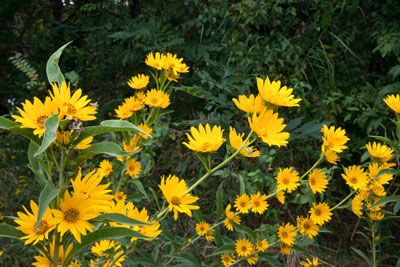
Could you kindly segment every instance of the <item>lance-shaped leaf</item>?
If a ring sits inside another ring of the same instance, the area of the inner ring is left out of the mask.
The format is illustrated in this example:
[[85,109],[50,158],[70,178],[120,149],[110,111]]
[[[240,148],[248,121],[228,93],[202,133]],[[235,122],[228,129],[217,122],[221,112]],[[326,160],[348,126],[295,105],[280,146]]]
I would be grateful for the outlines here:
[[39,155],[45,151],[53,142],[56,138],[56,134],[59,124],[58,114],[55,114],[48,118],[47,118],[44,124],[45,128],[45,131],[42,142],[38,150],[34,155],[35,157]]
[[142,225],[140,226],[147,225],[151,225],[151,224],[134,219],[120,213],[106,213],[108,214],[104,214],[100,215],[93,219],[95,221],[109,221],[133,226],[138,225]]
[[12,238],[19,239],[24,235],[13,226],[4,224],[0,224],[0,237]]
[[0,117],[0,129],[2,129],[7,130],[15,134],[17,134],[25,137],[36,143],[39,143],[39,138],[34,135],[32,130],[30,129],[24,128],[20,128],[20,125],[17,123],[13,121],[3,117]]
[[148,237],[128,228],[120,227],[109,227],[105,228],[102,228],[96,231],[92,232],[88,234],[82,238],[81,243],[75,244],[71,251],[65,258],[62,265],[63,267],[67,267],[75,255],[87,247],[98,241],[105,239],[118,239],[126,237],[131,238],[146,239]]
[[85,150],[77,157],[76,162],[78,165],[85,160],[95,155],[102,154],[111,155],[109,156],[118,157],[125,157],[132,154],[136,153],[139,151],[131,152],[127,152],[123,151],[121,147],[118,145],[114,143],[110,142],[100,142],[92,145],[87,149]]
[[39,198],[39,202],[38,215],[36,223],[35,228],[39,225],[41,220],[51,201],[59,194],[60,190],[60,189],[55,187],[51,181],[47,180],[45,187],[43,189],[40,194]]
[[46,182],[47,179],[46,179],[44,171],[41,165],[42,157],[34,157],[34,152],[35,154],[39,147],[40,146],[36,143],[31,141],[29,145],[28,152],[28,157],[30,164],[30,168],[35,175],[36,180],[38,181],[41,186],[45,186]]
[[65,80],[64,76],[58,64],[63,51],[72,41],[65,44],[62,46],[55,52],[51,55],[47,62],[46,68],[46,72],[49,83],[51,83],[57,82],[60,86]]
[[76,141],[76,143],[77,143],[88,137],[106,133],[116,132],[127,131],[134,131],[143,133],[147,133],[136,126],[136,125],[125,120],[105,120],[107,121],[102,121],[99,126],[91,126],[84,128],[83,132],[82,133]]

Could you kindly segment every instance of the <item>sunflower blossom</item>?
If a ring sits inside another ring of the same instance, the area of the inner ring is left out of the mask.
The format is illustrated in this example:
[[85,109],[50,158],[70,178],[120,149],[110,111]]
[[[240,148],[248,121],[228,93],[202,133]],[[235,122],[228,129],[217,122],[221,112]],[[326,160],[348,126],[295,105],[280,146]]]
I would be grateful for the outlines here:
[[[243,144],[243,137],[244,133],[240,134],[237,134],[235,129],[231,127],[230,128],[229,139],[230,143],[233,148],[233,149],[238,150]],[[251,157],[249,158],[259,157],[260,155],[260,151],[251,146],[248,146],[248,142],[240,151],[239,153],[245,157]]]
[[279,170],[276,178],[277,182],[277,190],[280,191],[285,190],[290,193],[291,192],[295,190],[299,185],[299,178],[300,178],[298,174],[292,167],[282,169],[281,167]]
[[383,100],[389,108],[390,108],[398,114],[400,113],[400,95],[398,94],[394,95],[389,95]]
[[248,97],[244,95],[240,95],[239,94],[238,99],[234,98],[232,100],[237,107],[238,108],[243,111],[247,113],[261,113],[265,108],[265,106],[263,106],[261,97],[258,94],[256,97],[252,94],[251,93]]
[[300,234],[301,234],[310,238],[311,239],[312,239],[319,234],[318,233],[319,227],[308,217],[304,217],[301,216],[297,217],[297,227],[299,230]]
[[38,226],[36,227],[36,223],[38,216],[38,206],[32,199],[30,202],[31,213],[25,206],[22,206],[25,212],[26,213],[20,212],[16,212],[19,218],[14,221],[20,226],[15,227],[25,235],[20,238],[25,240],[25,245],[32,243],[34,245],[40,241],[48,239],[48,234],[55,228],[56,224],[50,209],[46,210]]
[[389,147],[383,144],[381,144],[374,142],[373,141],[372,145],[370,141],[366,146],[367,149],[369,154],[371,155],[371,157],[381,162],[386,162],[390,160],[392,158],[394,150]]
[[362,167],[354,165],[344,169],[345,174],[341,174],[342,176],[345,180],[348,185],[355,190],[361,189],[362,190],[367,188],[369,182],[369,178],[367,174]]
[[133,178],[137,177],[140,174],[142,167],[140,162],[134,159],[129,159],[127,162],[126,170],[125,173],[129,176]]
[[161,54],[160,52],[156,52],[155,54],[152,52],[150,52],[147,56],[145,60],[145,64],[155,69],[160,70],[163,68],[165,61],[166,58],[165,55]]
[[190,128],[191,135],[188,133],[186,133],[189,143],[185,142],[182,143],[190,149],[196,152],[207,153],[214,152],[218,150],[225,140],[223,137],[223,131],[220,126],[213,126],[212,129],[208,123],[204,126],[201,124],[199,124],[198,129],[194,127]]
[[110,176],[108,175],[112,172],[113,168],[113,167],[110,161],[105,159],[106,160],[101,161],[99,167],[99,172],[101,172],[101,174],[105,177]]
[[235,258],[231,255],[226,253],[221,255],[221,260],[222,264],[226,267],[230,265],[235,262]]
[[237,215],[233,212],[231,210],[231,204],[228,204],[225,210],[225,214],[226,218],[225,217],[224,223],[225,227],[230,231],[233,231],[233,223],[236,224],[240,224],[241,220],[239,215]]
[[107,240],[101,240],[97,242],[91,247],[91,251],[95,256],[99,257],[93,262],[92,262],[94,266],[100,265],[101,263],[101,266],[108,266],[113,262],[114,266],[121,267],[123,262],[125,259],[125,255],[123,255],[123,251],[121,249],[121,245],[116,242],[117,241]]
[[311,190],[314,194],[319,193],[323,193],[325,190],[327,186],[328,182],[328,178],[326,174],[320,169],[315,169],[310,172],[308,182],[309,180],[309,185]]
[[328,204],[324,202],[320,203],[314,203],[313,207],[309,210],[311,220],[316,224],[321,226],[322,225],[331,220],[332,213]]
[[147,86],[149,82],[149,78],[150,78],[148,75],[140,74],[139,75],[132,77],[131,78],[128,82],[128,86],[132,88],[133,89],[139,90],[146,87]]
[[164,109],[168,107],[170,104],[170,98],[168,94],[162,91],[155,89],[151,89],[151,90],[147,92],[145,97],[144,102],[145,104],[151,107]]
[[278,113],[274,113],[272,109],[266,110],[259,114],[253,113],[252,117],[248,117],[249,124],[251,129],[260,137],[263,142],[271,146],[274,145],[278,146],[278,147],[287,145],[290,134],[287,132],[282,132],[286,125],[283,123],[283,119],[278,117]]
[[251,208],[252,212],[260,214],[263,214],[267,209],[269,206],[269,204],[267,202],[267,197],[265,194],[261,194],[259,191],[251,196],[250,203]]
[[321,128],[322,133],[323,147],[323,152],[326,151],[330,150],[337,153],[341,153],[341,152],[348,147],[345,144],[349,141],[349,139],[346,135],[346,131],[343,129],[339,128],[335,129],[335,126],[328,127],[327,125],[323,125],[322,130]]
[[244,193],[244,194],[241,195],[236,197],[235,203],[234,207],[235,205],[236,210],[240,213],[248,213],[250,208],[250,199],[248,195]]
[[238,239],[235,243],[235,250],[236,252],[239,257],[246,257],[250,255],[254,252],[254,247],[252,243],[249,240],[245,239]]
[[167,177],[162,177],[161,183],[160,183],[159,187],[162,192],[164,197],[169,204],[169,210],[174,212],[174,218],[176,221],[178,217],[178,213],[185,213],[191,218],[192,214],[191,210],[196,210],[200,208],[200,207],[196,205],[191,205],[195,202],[200,198],[193,196],[190,194],[185,194],[188,189],[186,183],[183,179],[181,181],[176,175],[170,175]]
[[363,216],[362,215],[362,211],[364,198],[362,194],[358,194],[352,199],[351,204],[351,208],[353,213],[359,217]]
[[[40,267],[49,267],[53,266],[52,262],[55,256],[55,241],[54,237],[51,243],[50,242],[50,247],[48,251],[47,252],[49,253],[45,253],[42,251],[40,251],[41,256],[33,256],[36,261],[32,263],[33,266]],[[64,261],[66,256],[69,254],[73,247],[73,246],[72,242],[66,249],[64,249],[64,245],[60,245],[58,249],[57,260],[57,266],[61,267],[63,262]],[[69,263],[69,267],[73,267],[80,266],[80,265],[74,262]],[[50,258],[47,257],[50,256]]]
[[293,90],[292,88],[288,88],[285,86],[281,87],[281,81],[275,81],[271,82],[267,76],[265,80],[258,78],[256,80],[259,94],[264,101],[270,104],[277,106],[294,107],[299,106],[300,98],[294,98],[294,95],[292,94]]
[[289,223],[284,224],[286,225],[281,225],[278,230],[278,236],[282,243],[284,243],[290,246],[292,246],[295,242],[297,233],[296,232],[296,228],[291,224]]
[[305,261],[300,261],[300,265],[304,267],[316,267],[320,265],[320,263],[318,259],[319,258],[313,257],[312,260],[307,258],[306,259]]

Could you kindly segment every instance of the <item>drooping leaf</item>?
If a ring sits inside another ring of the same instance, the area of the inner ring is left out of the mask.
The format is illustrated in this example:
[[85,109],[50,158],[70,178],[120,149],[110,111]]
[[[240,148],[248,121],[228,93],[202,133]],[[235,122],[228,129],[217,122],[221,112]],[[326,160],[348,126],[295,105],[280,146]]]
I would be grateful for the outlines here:
[[220,217],[223,213],[224,212],[223,207],[223,183],[221,183],[216,192],[216,213],[217,217]]
[[150,225],[149,223],[143,222],[129,217],[120,213],[107,213],[98,216],[92,220],[99,221],[109,221],[123,224],[135,226],[136,225]]
[[0,116],[0,129],[7,130],[15,134],[17,134],[25,137],[29,139],[34,142],[39,143],[39,138],[34,135],[32,130],[30,129],[24,128],[20,128],[20,125],[17,123],[4,117]]
[[24,235],[13,226],[4,224],[0,224],[0,237],[12,238],[19,239]]
[[39,224],[45,212],[49,206],[50,202],[59,194],[60,190],[60,189],[55,187],[51,181],[47,180],[45,187],[43,189],[40,194],[39,199],[39,205],[37,219],[36,223],[35,228],[38,227]]
[[44,187],[46,183],[46,179],[43,168],[40,164],[40,157],[34,157],[34,153],[38,150],[39,146],[38,144],[32,141],[31,141],[28,148],[28,157],[30,164],[30,168],[35,175],[35,177],[41,186]]
[[35,157],[39,155],[45,151],[53,142],[56,138],[56,134],[59,124],[58,116],[59,115],[55,114],[48,118],[47,118],[44,124],[45,128],[45,131],[42,142],[36,153],[34,155]]
[[57,82],[60,86],[65,80],[64,76],[58,64],[63,51],[72,41],[67,43],[62,46],[55,52],[51,55],[47,62],[46,67],[46,72],[48,80],[50,84]]
[[71,251],[65,258],[62,265],[63,267],[67,267],[76,254],[87,247],[98,241],[105,239],[118,239],[126,237],[131,238],[146,239],[148,237],[128,228],[120,227],[108,227],[106,228],[102,228],[93,232],[89,233],[81,239],[81,243],[75,244]]
[[133,152],[127,152],[123,151],[121,147],[118,145],[114,143],[110,142],[100,142],[92,145],[87,149],[83,150],[83,151],[77,158],[75,163],[79,164],[85,160],[95,155],[102,154],[111,155],[109,156],[118,157],[124,157],[132,154],[137,153],[137,151]]

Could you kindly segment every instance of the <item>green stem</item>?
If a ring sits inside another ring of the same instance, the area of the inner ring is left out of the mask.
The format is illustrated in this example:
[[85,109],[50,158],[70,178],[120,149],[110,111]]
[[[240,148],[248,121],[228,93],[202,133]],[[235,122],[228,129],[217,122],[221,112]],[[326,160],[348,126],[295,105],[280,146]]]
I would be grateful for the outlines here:
[[300,177],[300,181],[301,180],[305,177],[315,168],[324,160],[324,155],[325,154],[321,153],[320,157],[314,165]]
[[338,208],[350,198],[356,191],[354,191],[352,192],[345,197],[345,198],[332,208],[331,207],[331,211],[332,211]]
[[122,185],[122,183],[125,179],[125,177],[124,172],[125,168],[122,168],[119,181],[118,182],[117,186],[115,190],[115,193],[119,191],[120,191],[120,189]]
[[58,257],[60,241],[60,237],[58,232],[56,232],[55,235],[55,243],[54,254],[52,262],[52,266],[54,267],[58,267]]
[[374,222],[372,221],[370,221],[371,237],[372,240],[371,241],[372,258],[371,266],[374,267],[376,267],[377,266],[376,261],[376,246],[375,239]]

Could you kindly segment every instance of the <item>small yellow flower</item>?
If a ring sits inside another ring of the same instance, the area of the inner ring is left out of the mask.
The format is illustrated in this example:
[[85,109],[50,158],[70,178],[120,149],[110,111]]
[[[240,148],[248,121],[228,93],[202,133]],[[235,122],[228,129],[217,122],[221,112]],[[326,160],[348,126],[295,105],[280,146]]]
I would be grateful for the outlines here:
[[114,196],[114,199],[117,201],[122,201],[122,202],[126,201],[127,197],[127,195],[125,193],[121,191],[117,191]]
[[292,254],[292,247],[284,243],[281,243],[281,253],[284,255],[288,255]]
[[141,163],[134,159],[131,159],[127,161],[126,172],[126,174],[133,178],[138,176],[140,174],[141,170]]
[[[40,256],[34,256],[35,262],[32,263],[32,266],[41,267],[48,267],[53,266],[52,261],[54,258],[56,253],[55,248],[55,238],[53,238],[52,243],[51,241],[49,249],[45,249],[46,253],[44,251],[40,251]],[[57,257],[57,267],[62,266],[63,262],[65,258],[69,254],[73,247],[72,243],[66,248],[63,247],[65,246],[61,244],[58,248]],[[75,262],[71,262],[68,267],[79,267],[80,265]]]
[[385,189],[382,184],[379,183],[379,181],[375,181],[372,185],[372,190],[375,196],[380,197],[386,196],[387,195],[387,191],[386,193]]
[[320,263],[318,259],[319,258],[313,257],[313,259],[312,260],[307,258],[306,259],[305,261],[300,261],[300,265],[304,267],[316,267],[320,265]]
[[316,203],[314,203],[313,207],[309,210],[311,220],[316,224],[321,226],[325,223],[330,221],[331,219],[332,213],[328,204],[324,202],[318,204]]
[[384,214],[381,212],[370,212],[369,215],[370,219],[374,221],[380,221],[384,218]]
[[398,94],[394,95],[389,95],[383,100],[389,108],[390,108],[398,114],[400,113],[400,95]]
[[262,214],[266,211],[269,206],[269,205],[267,202],[267,197],[265,194],[261,194],[259,191],[251,196],[250,203],[252,212]]
[[250,255],[247,257],[246,258],[247,263],[251,266],[256,264],[258,262],[259,258],[260,257],[256,254],[251,254],[253,255]]
[[256,241],[256,250],[260,252],[264,252],[268,249],[269,245],[266,239],[260,239]]
[[141,102],[136,96],[132,96],[130,97],[125,99],[123,103],[123,104],[127,106],[127,108],[133,112],[135,112],[143,109],[144,105],[142,100]]
[[142,138],[147,139],[150,137],[153,132],[152,127],[151,129],[148,125],[141,123],[143,124],[138,125],[138,128],[145,132],[146,133],[143,133],[139,132],[139,134]]
[[238,239],[235,243],[235,250],[239,257],[246,257],[250,255],[254,252],[254,248],[252,243],[249,240],[245,239]]
[[300,178],[298,174],[292,167],[282,169],[282,168],[279,169],[277,177],[276,176],[277,182],[277,189],[278,191],[285,190],[290,193],[291,192],[295,190],[299,185],[299,178]]
[[230,231],[233,231],[233,223],[238,224],[240,224],[241,220],[240,216],[235,214],[235,213],[231,211],[231,204],[228,204],[225,210],[225,214],[226,218],[225,217],[224,223],[225,227]]
[[273,110],[269,109],[270,110],[266,110],[259,114],[253,113],[252,117],[248,117],[249,124],[251,129],[260,137],[263,142],[271,146],[274,145],[279,147],[287,145],[290,134],[287,132],[282,132],[286,125],[283,123],[283,119],[278,117],[278,113],[274,113]]
[[270,104],[277,106],[294,107],[299,106],[300,98],[294,98],[294,95],[292,94],[293,90],[292,88],[288,88],[285,86],[281,87],[281,81],[276,81],[270,82],[269,77],[265,77],[267,78],[264,80],[260,78],[256,78],[258,90],[261,97],[264,101]]
[[362,215],[363,202],[364,198],[362,195],[363,194],[358,194],[352,199],[351,204],[351,208],[353,213],[359,217],[363,216]]
[[223,137],[223,131],[220,126],[215,126],[214,125],[212,129],[209,124],[206,124],[205,127],[201,124],[199,124],[198,129],[192,126],[190,130],[192,134],[186,133],[189,143],[183,142],[184,145],[195,152],[208,153],[214,152],[218,150],[225,140]]
[[373,142],[372,144],[370,143],[367,144],[366,147],[368,151],[368,152],[371,156],[373,158],[381,162],[386,162],[390,160],[392,158],[394,150],[389,147],[383,144],[378,144],[380,143]]
[[285,202],[285,193],[282,191],[281,191],[277,193],[276,196],[276,197],[281,204],[284,204]]
[[328,182],[328,178],[326,174],[320,169],[315,169],[310,172],[308,181],[311,190],[314,194],[319,193],[323,193],[325,190],[327,186]]
[[230,265],[235,262],[235,258],[232,256],[226,253],[221,255],[221,260],[222,264],[226,267]]
[[192,214],[191,210],[196,210],[200,208],[200,207],[196,205],[191,205],[198,200],[198,197],[193,196],[190,194],[185,194],[188,189],[186,183],[183,179],[181,181],[176,175],[170,175],[166,178],[162,177],[161,183],[160,183],[159,187],[163,194],[165,199],[169,204],[169,211],[174,211],[174,218],[176,221],[178,217],[178,213],[185,213],[191,218]]
[[243,213],[248,213],[250,208],[250,199],[248,195],[244,193],[236,198],[235,203],[235,207],[238,212]]
[[340,160],[340,159],[337,152],[333,152],[335,151],[328,149],[329,150],[325,150],[323,147],[322,151],[324,155],[327,162],[335,165],[338,163],[336,162]]
[[105,159],[106,160],[101,161],[99,166],[99,170],[102,174],[105,178],[106,177],[112,172],[113,168],[112,163],[111,165],[110,161]]
[[94,136],[90,136],[86,138],[81,141],[77,144],[76,144],[75,148],[79,150],[83,150],[88,148],[93,144],[91,144],[94,138],[92,137]]
[[145,60],[145,64],[149,66],[158,70],[160,70],[163,68],[165,61],[166,57],[162,54],[158,52],[157,51],[154,55],[153,52],[150,52],[147,56]]
[[138,90],[144,88],[148,85],[150,77],[148,75],[140,74],[139,75],[132,77],[128,82],[128,86],[134,89]]
[[125,103],[119,105],[117,109],[114,110],[116,114],[116,117],[122,120],[130,118],[133,114],[133,112],[131,108]]
[[237,107],[241,110],[247,113],[260,113],[265,109],[267,109],[262,104],[262,100],[260,96],[259,95],[255,97],[253,94],[249,94],[251,95],[248,97],[244,95],[240,95],[239,94],[238,99],[234,98],[232,100]]
[[198,223],[197,223],[195,227],[196,229],[197,234],[201,236],[202,236],[206,235],[210,228],[211,227],[209,223],[203,221]]
[[151,107],[164,109],[168,107],[170,104],[170,98],[168,94],[162,91],[156,89],[152,89],[146,93],[146,98],[145,96],[144,102],[145,104]]
[[304,217],[301,216],[297,217],[297,227],[299,230],[300,234],[307,236],[311,239],[312,239],[319,234],[318,233],[319,227],[308,217]]
[[[91,247],[91,252],[98,257],[99,257],[99,262],[101,262],[102,266],[109,266],[113,261],[113,265],[118,266],[116,267],[121,267],[123,262],[125,259],[125,255],[123,255],[123,251],[121,249],[121,245],[116,242],[117,241],[105,240],[101,240],[97,242]],[[93,264],[94,266],[98,266],[97,264]]]
[[138,135],[134,134],[131,139],[127,142],[124,141],[123,144],[123,150],[129,152],[135,152],[139,150],[140,148],[139,144],[139,140]]
[[335,129],[335,126],[328,127],[327,125],[323,125],[322,130],[321,128],[322,133],[323,147],[322,151],[324,152],[325,151],[330,150],[337,153],[341,153],[341,152],[348,147],[345,144],[349,141],[349,139],[346,135],[346,131],[345,130],[340,128]]
[[345,173],[340,175],[342,175],[348,185],[355,190],[361,189],[362,190],[367,188],[369,182],[369,178],[367,174],[362,167],[354,165],[344,169]]
[[278,236],[282,243],[284,243],[290,246],[291,246],[295,243],[296,237],[296,229],[292,224],[288,223],[285,225],[281,225],[278,230]]
[[[233,149],[238,150],[242,145],[244,141],[243,142],[243,137],[244,133],[240,134],[237,134],[235,129],[231,127],[230,128],[229,139],[230,143],[233,148]],[[251,146],[248,146],[248,142],[245,146],[245,147],[240,150],[240,154],[246,157],[252,157],[250,158],[259,157],[260,155],[260,151]]]

